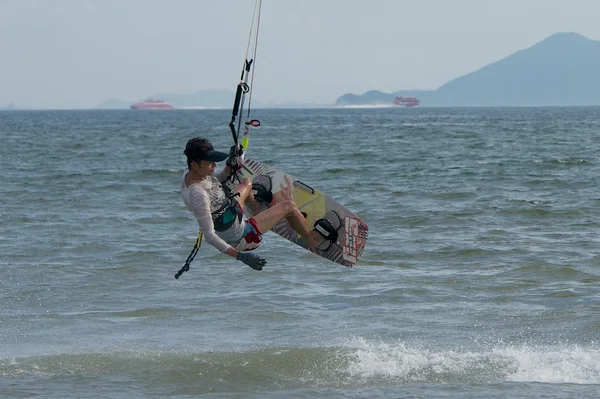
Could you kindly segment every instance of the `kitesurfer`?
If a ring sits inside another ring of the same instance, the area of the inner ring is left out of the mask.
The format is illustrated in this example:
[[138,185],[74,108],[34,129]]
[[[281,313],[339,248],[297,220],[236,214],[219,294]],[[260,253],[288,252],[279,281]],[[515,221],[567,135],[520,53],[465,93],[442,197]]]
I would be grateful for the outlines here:
[[[233,257],[256,270],[261,270],[266,263],[265,259],[249,251],[258,247],[262,239],[262,233],[268,231],[280,221],[285,218],[292,228],[310,244],[312,252],[317,244],[311,235],[311,231],[304,217],[292,200],[280,201],[262,212],[256,213],[260,207],[259,200],[252,194],[252,183],[246,177],[230,190],[225,183],[232,170],[238,163],[235,145],[228,154],[214,150],[211,140],[199,137],[188,140],[184,153],[187,158],[188,168],[184,171],[181,187],[182,198],[188,210],[193,213],[199,223],[200,231],[209,243],[221,252]],[[247,220],[242,213],[245,203],[256,215]],[[215,172],[217,163],[227,159],[226,165],[220,172]]]

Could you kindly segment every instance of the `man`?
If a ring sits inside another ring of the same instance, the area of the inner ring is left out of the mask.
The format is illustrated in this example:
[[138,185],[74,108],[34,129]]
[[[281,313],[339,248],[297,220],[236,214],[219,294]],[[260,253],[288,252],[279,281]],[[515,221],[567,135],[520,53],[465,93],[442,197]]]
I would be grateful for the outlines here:
[[[243,209],[245,204],[256,213],[260,206],[252,192],[252,184],[249,179],[245,178],[231,190],[222,184],[226,181],[233,167],[237,167],[237,159],[233,146],[229,155],[222,152],[215,151],[209,139],[197,137],[189,140],[183,153],[187,158],[188,168],[184,171],[181,187],[182,197],[187,209],[195,215],[206,241],[221,252],[233,257],[256,270],[261,270],[266,263],[265,259],[249,251],[258,247],[262,239],[262,233],[268,231],[284,218],[297,233],[310,243],[313,251],[316,244],[306,220],[292,200],[282,201],[248,219],[243,217]],[[228,159],[225,168],[215,173],[216,163]]]

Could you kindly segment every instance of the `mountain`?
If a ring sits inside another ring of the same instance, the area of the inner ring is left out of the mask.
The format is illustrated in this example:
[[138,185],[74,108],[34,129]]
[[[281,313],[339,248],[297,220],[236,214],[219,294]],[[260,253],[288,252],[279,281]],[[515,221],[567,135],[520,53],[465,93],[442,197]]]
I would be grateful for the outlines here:
[[[202,90],[194,93],[184,94],[173,94],[159,93],[148,96],[146,98],[157,98],[162,99],[171,104],[176,108],[228,108],[232,107],[235,93],[227,90]],[[98,108],[105,109],[129,109],[131,104],[138,102],[143,101],[145,98],[140,98],[127,102],[115,98],[111,98],[98,105]],[[257,105],[253,98],[253,106]]]
[[118,99],[114,98],[111,98],[107,100],[98,105],[97,108],[102,109],[126,109],[130,108],[130,103],[124,102]]
[[[162,99],[169,103],[178,109],[195,108],[217,108],[228,109],[232,108],[235,95],[234,91],[222,90],[202,90],[194,93],[186,94],[168,94],[158,93],[147,97]],[[252,100],[252,108],[316,108],[331,107],[331,105],[304,103],[297,102],[277,103],[271,103],[265,104],[253,97]],[[98,105],[97,108],[102,109],[129,109],[131,104],[145,100],[142,98],[128,102],[122,101],[115,98],[111,98]],[[246,105],[248,100],[246,96]]]
[[418,98],[423,102],[428,104],[432,94],[435,91],[415,90],[405,90],[392,93],[386,93],[379,91],[372,90],[361,95],[351,94],[353,93],[346,94],[338,98],[335,105],[341,106],[346,105],[392,105],[395,97],[400,96],[407,97],[414,96]]
[[186,94],[157,94],[153,97],[161,98],[173,105],[176,108],[191,108],[195,107],[216,108],[231,108],[234,100],[235,94],[233,91],[225,90],[202,90],[194,93]]
[[600,105],[600,41],[590,40],[576,33],[557,33],[528,48],[515,53],[464,76],[451,80],[436,90],[426,91],[401,91],[389,94],[371,91],[359,96],[348,93],[338,98],[336,105],[378,104],[390,104],[396,95],[404,96],[411,95],[417,96],[422,102],[422,106],[481,106]]

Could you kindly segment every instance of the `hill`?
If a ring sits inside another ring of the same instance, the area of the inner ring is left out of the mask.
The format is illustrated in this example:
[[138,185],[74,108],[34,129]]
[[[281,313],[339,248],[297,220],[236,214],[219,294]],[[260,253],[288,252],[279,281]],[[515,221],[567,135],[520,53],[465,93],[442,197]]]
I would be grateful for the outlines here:
[[[177,109],[196,108],[211,108],[230,109],[233,105],[235,94],[233,91],[223,90],[202,90],[194,93],[186,94],[168,94],[158,93],[147,97],[162,99],[171,104]],[[252,97],[252,108],[314,108],[331,107],[331,105],[293,102],[281,103],[270,103],[266,104]],[[144,100],[142,98],[127,102],[115,98],[111,98],[98,105],[97,108],[102,109],[129,109],[131,104]]]
[[368,92],[362,95],[347,94],[338,98],[336,105],[382,104],[389,104],[396,95],[414,95],[421,99],[423,106],[481,106],[600,105],[600,41],[590,40],[576,33],[557,33],[526,49],[517,52],[466,75],[452,80],[433,91],[400,91],[392,93]]
[[[233,104],[235,93],[227,90],[202,90],[193,93],[185,94],[175,94],[159,93],[148,96],[149,97],[162,99],[171,104],[176,108],[230,108]],[[110,98],[97,106],[101,109],[129,109],[131,104],[144,100],[144,98],[140,98],[129,102],[122,101],[118,99]]]

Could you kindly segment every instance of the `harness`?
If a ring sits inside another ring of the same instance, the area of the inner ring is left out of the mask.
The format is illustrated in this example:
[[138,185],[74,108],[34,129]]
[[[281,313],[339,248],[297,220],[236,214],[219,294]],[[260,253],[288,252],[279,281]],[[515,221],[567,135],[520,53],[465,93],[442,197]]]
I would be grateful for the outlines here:
[[243,215],[243,210],[239,204],[237,198],[240,193],[233,194],[228,186],[222,183],[222,186],[227,198],[224,204],[217,210],[211,213],[215,231],[221,232],[230,228],[236,221],[241,222]]

